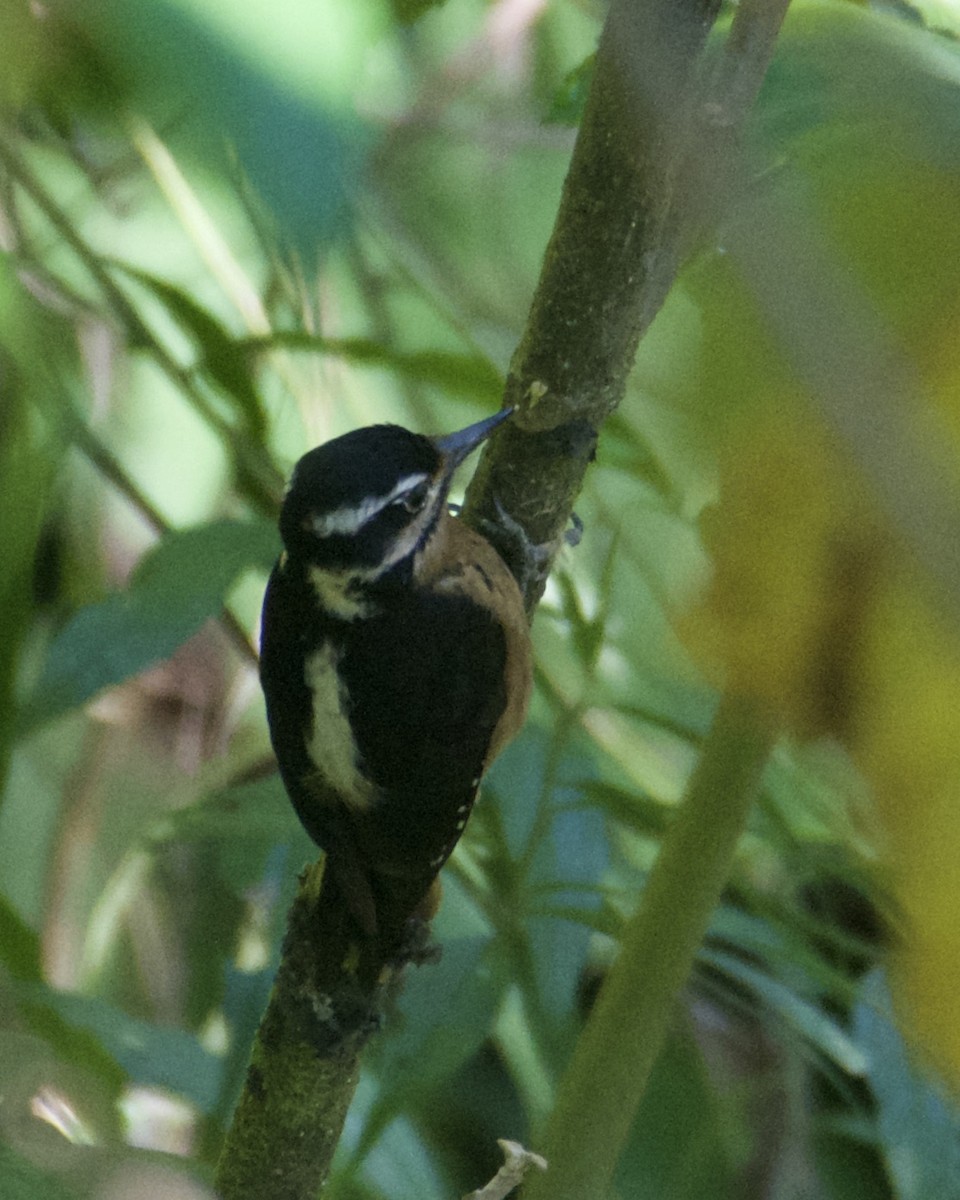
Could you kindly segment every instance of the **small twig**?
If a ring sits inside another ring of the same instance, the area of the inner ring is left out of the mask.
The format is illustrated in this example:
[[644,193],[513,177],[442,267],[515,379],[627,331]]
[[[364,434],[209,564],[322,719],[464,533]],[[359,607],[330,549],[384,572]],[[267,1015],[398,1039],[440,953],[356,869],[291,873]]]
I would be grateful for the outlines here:
[[505,1161],[492,1180],[485,1186],[466,1195],[462,1200],[503,1200],[522,1183],[527,1171],[532,1167],[546,1171],[548,1163],[539,1155],[527,1150],[517,1142],[505,1139],[498,1139],[497,1143],[503,1152]]
[[716,116],[722,114],[724,124],[739,130],[749,114],[758,95],[774,52],[778,36],[789,7],[790,0],[739,0],[732,21],[730,30],[719,56],[713,81],[706,98]]

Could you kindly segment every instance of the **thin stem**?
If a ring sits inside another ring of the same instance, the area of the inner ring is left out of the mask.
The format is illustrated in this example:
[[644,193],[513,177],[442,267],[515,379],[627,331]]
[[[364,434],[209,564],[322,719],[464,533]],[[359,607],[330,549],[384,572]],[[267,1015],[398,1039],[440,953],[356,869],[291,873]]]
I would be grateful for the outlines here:
[[212,276],[240,314],[246,328],[255,335],[268,336],[271,331],[271,323],[257,290],[233,254],[224,236],[187,181],[173,155],[146,120],[137,117],[128,122],[131,140]]
[[0,128],[0,162],[31,199],[60,237],[82,263],[100,290],[111,311],[124,328],[130,344],[148,349],[159,366],[230,450],[241,482],[251,501],[259,510],[268,514],[275,512],[281,490],[282,482],[273,465],[259,447],[250,446],[216,410],[188,368],[183,367],[150,330],[122,289],[111,276],[104,259],[85,242],[67,215],[56,203],[10,140]]
[[610,972],[581,1037],[559,1091],[557,1104],[543,1140],[538,1146],[550,1164],[546,1176],[529,1179],[524,1200],[579,1200],[606,1195],[683,985],[729,873],[736,848],[774,742],[775,728],[750,704],[730,694],[723,699],[682,805],[668,830],[636,914],[626,929],[619,956]]
[[719,59],[713,86],[707,97],[707,102],[713,109],[715,115],[723,114],[724,123],[736,129],[742,126],[756,99],[773,55],[779,33],[791,0],[739,0],[732,22]]
[[[135,482],[113,453],[97,436],[69,399],[57,394],[49,408],[55,408],[61,427],[65,426],[69,439],[92,465],[132,506],[159,537],[169,532],[171,527],[167,520]],[[228,637],[242,658],[256,665],[258,657],[242,624],[230,609],[224,605],[219,619]]]

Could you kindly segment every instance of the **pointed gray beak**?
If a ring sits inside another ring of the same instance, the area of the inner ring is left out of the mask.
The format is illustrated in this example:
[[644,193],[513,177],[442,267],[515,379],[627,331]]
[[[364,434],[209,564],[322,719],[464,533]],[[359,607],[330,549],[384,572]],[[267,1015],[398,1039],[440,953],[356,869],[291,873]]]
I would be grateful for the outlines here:
[[496,427],[512,416],[514,409],[510,407],[501,410],[494,415],[454,433],[430,439],[444,458],[446,471],[450,474],[483,442]]

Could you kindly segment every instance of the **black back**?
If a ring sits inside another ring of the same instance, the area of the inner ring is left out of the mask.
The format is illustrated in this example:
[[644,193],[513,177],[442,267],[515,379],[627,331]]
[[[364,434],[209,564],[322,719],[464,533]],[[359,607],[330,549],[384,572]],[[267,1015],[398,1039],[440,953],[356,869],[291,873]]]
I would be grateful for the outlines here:
[[[303,571],[289,561],[285,570],[274,569],[265,598],[261,652],[261,673],[272,739],[287,790],[310,836],[332,855],[349,848],[370,871],[393,875],[437,873],[432,861],[448,854],[471,807],[494,729],[506,705],[504,681],[505,637],[493,614],[461,597],[421,590],[396,578],[382,580],[376,591],[381,608],[375,615],[350,623],[332,619],[320,609]],[[304,677],[304,661],[326,641],[340,653],[340,674],[350,702],[349,715],[364,774],[382,790],[382,800],[366,814],[349,813],[349,798],[321,794],[311,780],[318,772],[307,751],[312,721],[312,699]]]

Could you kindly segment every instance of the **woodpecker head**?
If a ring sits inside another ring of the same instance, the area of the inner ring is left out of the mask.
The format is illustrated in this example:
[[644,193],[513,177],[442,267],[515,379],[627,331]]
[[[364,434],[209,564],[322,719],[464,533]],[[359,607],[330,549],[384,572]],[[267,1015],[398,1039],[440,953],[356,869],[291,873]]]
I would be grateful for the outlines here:
[[394,425],[376,425],[355,430],[309,451],[297,462],[281,509],[280,531],[288,557],[321,571],[373,581],[425,544],[444,509],[455,468],[513,411],[506,408],[491,417],[444,437],[427,437]]

